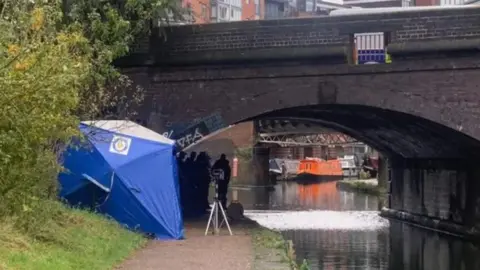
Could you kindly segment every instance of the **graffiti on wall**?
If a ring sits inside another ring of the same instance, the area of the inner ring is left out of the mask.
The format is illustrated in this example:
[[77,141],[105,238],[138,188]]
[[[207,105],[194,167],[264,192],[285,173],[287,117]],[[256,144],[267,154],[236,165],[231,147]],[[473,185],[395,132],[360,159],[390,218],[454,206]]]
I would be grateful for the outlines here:
[[219,110],[202,118],[193,118],[189,121],[170,121],[174,117],[175,113],[165,112],[161,105],[157,104],[157,102],[153,102],[154,104],[153,110],[149,114],[148,119],[143,120],[143,125],[161,134],[166,137],[177,141],[177,144],[181,149],[197,142],[209,134],[225,127],[227,127]]
[[177,146],[181,149],[182,149],[191,145],[197,142],[203,138],[204,136],[208,135],[209,131],[205,123],[201,122],[189,128],[180,134],[176,140]]
[[[162,134],[167,137],[172,139],[177,140],[177,144],[182,148],[184,148],[194,143],[198,142],[201,138],[226,126],[219,112],[217,112],[203,118],[196,118],[188,123],[176,123],[172,124],[168,130]],[[190,134],[190,137],[186,136]]]

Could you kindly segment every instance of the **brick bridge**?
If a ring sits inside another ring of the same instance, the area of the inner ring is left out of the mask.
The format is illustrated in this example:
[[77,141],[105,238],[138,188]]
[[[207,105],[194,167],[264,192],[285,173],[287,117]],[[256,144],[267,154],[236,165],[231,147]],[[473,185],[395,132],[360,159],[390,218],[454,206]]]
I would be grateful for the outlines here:
[[[382,179],[388,180],[390,194],[387,206],[398,211],[386,212],[425,225],[433,219],[447,222],[443,229],[464,231],[464,227],[480,226],[480,189],[478,164],[480,152],[480,110],[478,89],[480,85],[480,7],[463,7],[449,10],[420,10],[381,14],[337,16],[286,20],[256,21],[189,26],[178,26],[157,30],[167,37],[156,34],[141,42],[131,56],[118,62],[123,71],[147,89],[145,104],[140,109],[140,118],[150,127],[160,132],[169,132],[178,123],[190,124],[195,119],[208,119],[179,133],[172,132],[174,138],[199,138],[214,130],[230,124],[252,119],[285,119],[314,122],[345,133],[371,145],[389,158]],[[393,60],[391,64],[353,65],[353,34],[383,31],[388,52]]]

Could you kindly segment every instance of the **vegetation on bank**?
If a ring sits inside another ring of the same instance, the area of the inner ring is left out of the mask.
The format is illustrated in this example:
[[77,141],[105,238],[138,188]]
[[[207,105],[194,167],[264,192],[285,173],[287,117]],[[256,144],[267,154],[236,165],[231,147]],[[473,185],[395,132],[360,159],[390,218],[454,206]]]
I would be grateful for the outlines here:
[[62,170],[61,155],[74,137],[82,136],[78,130],[79,121],[113,117],[126,118],[136,114],[133,109],[143,98],[143,90],[115,68],[111,62],[128,53],[135,37],[149,33],[152,23],[163,22],[166,17],[177,14],[181,11],[176,0],[75,0],[32,1],[28,0],[0,0],[0,116],[0,210],[0,268],[7,266],[20,269],[74,269],[103,269],[126,254],[143,241],[140,236],[128,232],[101,218],[87,213],[62,207],[57,200],[57,175]]
[[378,196],[382,196],[385,194],[385,190],[380,187],[375,183],[366,182],[361,180],[341,180],[336,183],[337,187],[342,190],[351,191]]
[[247,162],[251,162],[253,157],[253,148],[251,147],[243,147],[241,148],[236,148],[235,151],[235,155],[239,160],[240,161]]
[[252,230],[252,237],[253,241],[255,258],[254,259],[254,270],[264,270],[271,269],[280,270],[284,269],[299,270],[308,270],[310,269],[306,260],[300,265],[297,264],[296,257],[293,245],[291,241],[286,241],[280,233],[261,227]]
[[[136,233],[123,229],[115,222],[90,212],[69,208],[58,202],[52,201],[46,201],[39,204],[44,208],[43,213],[26,220],[17,220],[13,219],[3,220],[0,226],[0,269],[33,269],[37,270],[64,269],[96,269],[100,270],[109,269],[118,264],[136,249],[146,243],[147,239]],[[15,222],[32,222],[39,227],[28,233],[18,228]],[[43,216],[45,220],[39,222],[38,218]]]

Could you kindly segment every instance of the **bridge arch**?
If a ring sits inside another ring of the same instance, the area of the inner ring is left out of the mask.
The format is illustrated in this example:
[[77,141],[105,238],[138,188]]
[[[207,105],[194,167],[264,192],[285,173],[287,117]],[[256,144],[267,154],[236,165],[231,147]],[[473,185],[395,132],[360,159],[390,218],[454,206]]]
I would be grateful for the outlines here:
[[[145,68],[133,69],[128,73],[135,81],[142,82],[147,90],[145,103],[140,110],[141,117],[146,120],[149,126],[162,133],[168,129],[164,122],[189,122],[194,119],[201,119],[215,112],[221,116],[224,126],[259,117],[271,117],[308,119],[354,131],[359,124],[378,130],[375,136],[364,127],[364,132],[355,136],[369,137],[387,152],[397,152],[406,157],[425,157],[429,155],[440,157],[465,155],[470,149],[479,148],[475,140],[480,140],[480,115],[477,108],[477,89],[480,82],[477,69],[470,58],[458,57],[399,62],[394,65],[349,66],[345,65],[323,65],[307,62],[294,63],[256,64],[197,67]],[[403,136],[392,134],[393,131],[412,134],[402,139],[403,146],[383,143],[390,137],[394,140]],[[346,117],[361,120],[348,122]],[[423,150],[412,150],[414,145]],[[405,146],[407,140],[411,146]]]
[[478,110],[478,87],[480,80],[477,67],[473,66],[475,57],[398,62],[394,65],[376,65],[356,67],[302,63],[198,67],[146,68],[137,69],[132,79],[143,83],[146,89],[145,102],[139,112],[139,116],[147,121],[149,127],[162,133],[169,130],[166,121],[174,123],[201,119],[215,113],[221,116],[224,126],[254,119],[289,119],[315,122],[355,137],[391,157],[391,195],[390,208],[397,209],[419,216],[425,216],[465,224],[471,224],[480,220],[479,203],[480,186],[477,180],[480,173],[477,162],[480,154],[480,114]]
[[[142,75],[137,81],[150,82],[147,86],[146,101],[140,112],[150,127],[163,133],[167,129],[160,118],[173,122],[188,122],[196,118],[200,119],[215,112],[221,116],[225,126],[247,120],[259,118],[292,118],[315,121],[342,131],[368,143],[386,153],[413,158],[455,158],[475,155],[479,147],[480,133],[479,117],[473,108],[479,103],[475,98],[479,81],[476,68],[467,68],[472,62],[466,58],[436,59],[436,69],[427,70],[428,61],[399,63],[386,71],[388,65],[363,66],[354,68],[343,65],[322,66],[305,63],[299,64],[256,65],[200,68],[173,68],[169,70],[159,70],[155,68],[142,68],[132,75]],[[333,74],[327,75],[328,70],[334,70]]]
[[[191,123],[193,119],[202,119],[215,112],[222,117],[224,126],[251,119],[288,119],[313,121],[353,136],[398,159],[393,159],[391,207],[423,217],[429,217],[471,225],[473,221],[480,222],[480,191],[478,162],[480,133],[480,116],[478,90],[480,83],[477,45],[478,35],[472,35],[470,30],[479,26],[470,19],[479,15],[479,9],[461,9],[454,11],[416,12],[414,18],[409,13],[373,16],[350,16],[348,20],[338,17],[295,20],[249,22],[225,25],[216,24],[199,28],[176,28],[164,44],[158,39],[151,39],[148,51],[134,56],[135,62],[122,66],[127,74],[147,89],[145,105],[139,110],[140,117],[153,129],[162,133],[170,129],[169,123]],[[350,35],[360,32],[372,32],[372,28],[388,34],[388,51],[394,61],[388,65],[351,65],[348,49],[352,44]],[[422,166],[441,159],[462,159],[452,169],[450,160],[437,166],[436,173]],[[459,168],[465,165],[464,159],[472,159],[467,168]],[[378,29],[378,20],[388,22]],[[418,35],[418,26],[426,33]]]
[[[235,124],[248,121],[265,119],[308,122],[341,132],[364,142],[378,150],[388,157],[390,192],[387,207],[396,211],[388,210],[385,214],[396,218],[400,217],[412,222],[419,216],[428,217],[467,226],[471,226],[480,220],[478,204],[480,191],[478,181],[479,172],[475,163],[479,158],[480,142],[462,132],[419,116],[397,111],[370,106],[345,104],[318,104],[300,106],[271,110],[246,118],[235,118],[228,124]],[[263,162],[263,152],[256,162],[260,164],[269,164]],[[262,169],[254,167],[255,173],[262,176]],[[442,227],[446,232],[448,227]],[[405,212],[409,215],[406,219]]]
[[[373,147],[387,156],[412,159],[456,159],[460,158],[470,159],[479,156],[480,142],[459,131],[420,117],[401,112],[361,105],[312,105],[293,107],[270,111],[245,119],[241,119],[228,124],[237,124],[242,122],[258,120],[287,120],[293,122],[310,123],[346,134]],[[207,136],[196,144],[208,139],[212,136]],[[225,130],[225,128],[212,133],[216,134]]]
[[292,121],[305,121],[317,124],[346,134],[373,147],[387,155],[405,158],[469,158],[478,157],[478,152],[480,145],[479,141],[459,131],[420,117],[401,112],[360,105],[311,105],[294,107],[271,111],[238,122],[261,119],[284,119]]

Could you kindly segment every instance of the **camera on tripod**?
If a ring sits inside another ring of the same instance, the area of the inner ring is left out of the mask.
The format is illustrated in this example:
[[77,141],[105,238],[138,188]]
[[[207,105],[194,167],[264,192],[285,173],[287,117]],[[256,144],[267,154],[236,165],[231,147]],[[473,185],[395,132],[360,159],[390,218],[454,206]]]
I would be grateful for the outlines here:
[[[205,231],[205,235],[207,235],[210,227],[212,224],[214,234],[219,234],[219,230],[222,224],[225,223],[231,236],[233,231],[231,231],[227,216],[224,209],[219,201],[219,181],[225,181],[225,172],[221,169],[214,169],[211,173],[212,179],[215,184],[215,194],[214,203],[207,223],[207,227]],[[220,214],[223,220],[220,224]]]
[[214,181],[215,187],[215,199],[218,199],[218,187],[219,181],[221,181],[225,180],[225,174],[223,170],[221,169],[215,169],[211,172],[213,183]]

